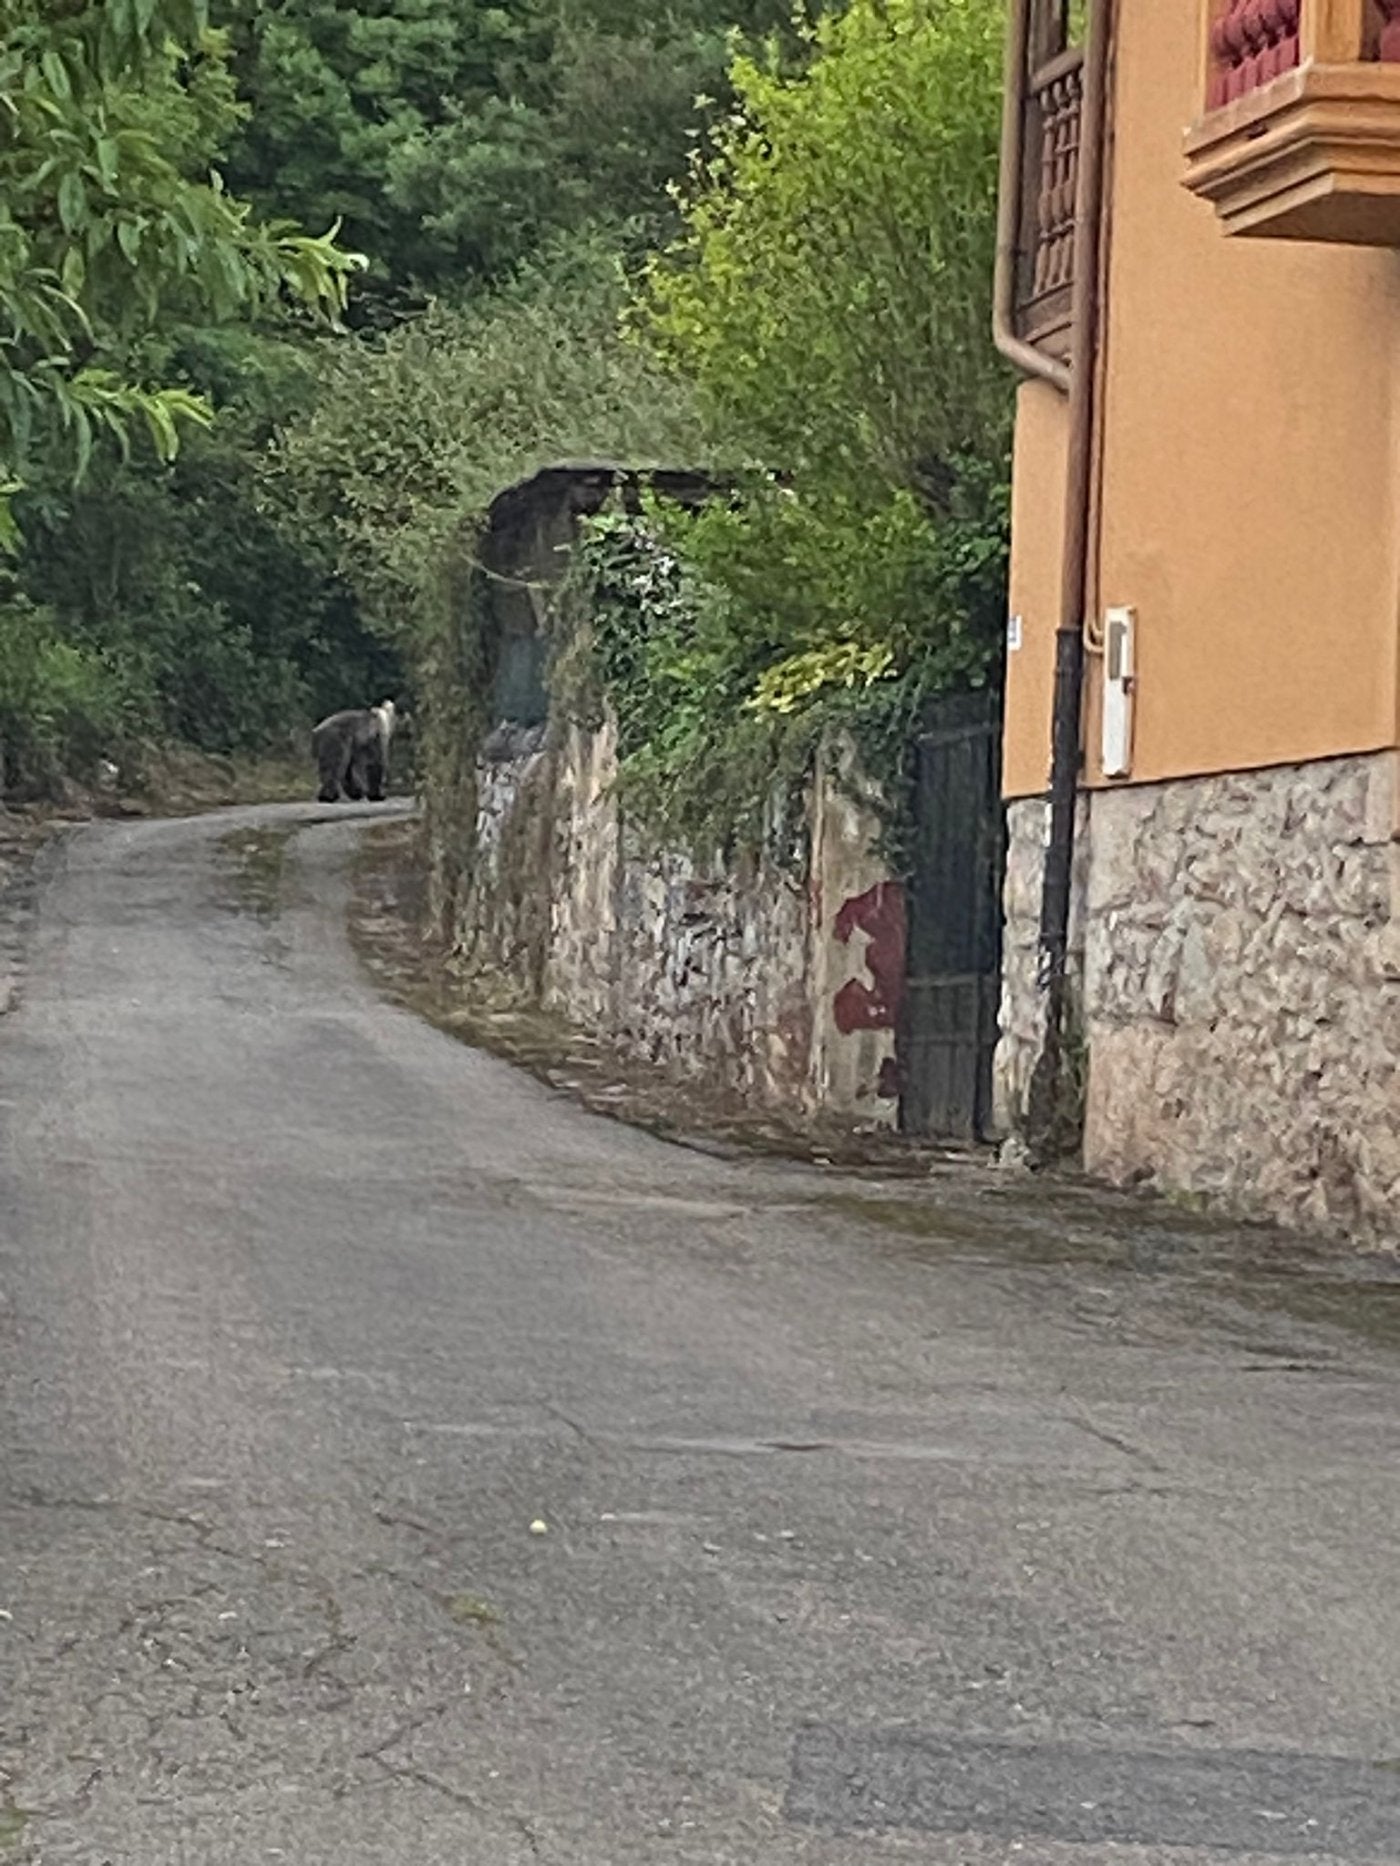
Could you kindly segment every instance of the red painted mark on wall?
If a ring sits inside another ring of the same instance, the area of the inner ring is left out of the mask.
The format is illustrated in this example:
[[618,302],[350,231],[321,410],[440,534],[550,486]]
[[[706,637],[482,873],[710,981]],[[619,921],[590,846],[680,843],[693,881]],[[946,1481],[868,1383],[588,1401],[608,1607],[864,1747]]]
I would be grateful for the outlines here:
[[904,890],[898,882],[885,881],[846,901],[835,919],[834,936],[847,945],[856,933],[866,934],[865,968],[869,979],[852,978],[834,996],[833,1009],[836,1028],[844,1035],[860,1030],[892,1030],[896,1025],[904,994],[906,957],[906,912]]

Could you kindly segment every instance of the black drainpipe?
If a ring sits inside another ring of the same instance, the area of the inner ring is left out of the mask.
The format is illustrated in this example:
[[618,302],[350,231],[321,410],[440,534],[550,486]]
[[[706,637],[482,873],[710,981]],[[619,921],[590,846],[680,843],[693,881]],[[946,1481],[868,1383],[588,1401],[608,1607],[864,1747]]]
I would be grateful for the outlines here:
[[1075,217],[1069,373],[1036,354],[1033,366],[1009,322],[1024,166],[1022,159],[1027,80],[1027,45],[1031,0],[1012,0],[1008,57],[994,328],[998,348],[1015,364],[1067,389],[1070,421],[1059,625],[1057,629],[1050,776],[1050,827],[1043,872],[1039,940],[1039,982],[1046,995],[1044,1037],[1031,1080],[1026,1113],[1027,1139],[1034,1156],[1048,1158],[1066,1145],[1065,1043],[1070,994],[1068,959],[1076,811],[1082,756],[1083,633],[1088,582],[1088,551],[1093,482],[1095,411],[1095,365],[1099,304],[1099,250],[1104,188],[1104,153],[1111,0],[1089,0]]

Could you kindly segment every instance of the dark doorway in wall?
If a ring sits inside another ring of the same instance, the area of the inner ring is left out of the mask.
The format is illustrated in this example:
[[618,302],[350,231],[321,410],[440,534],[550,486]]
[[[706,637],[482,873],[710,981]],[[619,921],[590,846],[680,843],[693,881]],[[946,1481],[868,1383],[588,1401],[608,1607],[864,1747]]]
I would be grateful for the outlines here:
[[998,1031],[1005,826],[1000,790],[1001,698],[996,692],[945,696],[929,712],[915,744],[913,861],[909,879],[907,976],[899,1035],[902,1127],[912,1135],[963,1140],[986,1139],[991,1125],[992,1062]]

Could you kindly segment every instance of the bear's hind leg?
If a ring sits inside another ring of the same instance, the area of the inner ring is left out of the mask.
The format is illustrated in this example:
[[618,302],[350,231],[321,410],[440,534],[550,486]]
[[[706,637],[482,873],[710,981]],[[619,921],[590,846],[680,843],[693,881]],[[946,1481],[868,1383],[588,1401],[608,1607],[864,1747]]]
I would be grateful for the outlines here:
[[385,761],[379,748],[371,748],[366,755],[364,764],[366,793],[368,800],[378,803],[385,800]]
[[317,761],[320,784],[317,801],[326,804],[338,802],[340,792],[342,754],[340,747],[332,739],[317,746]]

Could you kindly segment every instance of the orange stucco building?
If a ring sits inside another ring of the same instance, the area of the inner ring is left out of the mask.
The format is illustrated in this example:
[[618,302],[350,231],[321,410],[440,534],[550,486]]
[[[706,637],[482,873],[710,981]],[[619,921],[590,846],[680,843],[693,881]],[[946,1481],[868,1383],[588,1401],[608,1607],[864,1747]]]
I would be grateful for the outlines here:
[[[1083,627],[1081,746],[1068,946],[1075,1032],[1085,1060],[1084,1146],[1090,1168],[1220,1195],[1262,1213],[1388,1235],[1400,1228],[1400,953],[1395,754],[1400,686],[1400,16],[1400,0],[1092,1],[1089,36],[1101,35],[1098,118],[1089,58],[1069,40],[1068,9],[1026,0],[1012,26],[1011,216],[1008,349],[1034,374],[1018,391],[1003,774],[1010,823],[999,1101],[1008,1126],[1022,1115],[1043,1033],[1037,970],[1057,629]],[[1082,613],[1063,614],[1068,502],[1083,502]],[[1093,136],[1102,159],[1098,198],[1085,201],[1083,150]],[[1076,390],[1086,446],[1075,472]],[[1074,351],[1076,316],[1093,332]]]

